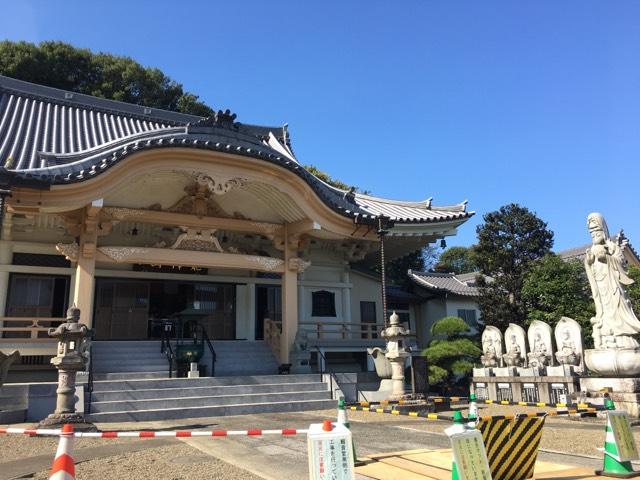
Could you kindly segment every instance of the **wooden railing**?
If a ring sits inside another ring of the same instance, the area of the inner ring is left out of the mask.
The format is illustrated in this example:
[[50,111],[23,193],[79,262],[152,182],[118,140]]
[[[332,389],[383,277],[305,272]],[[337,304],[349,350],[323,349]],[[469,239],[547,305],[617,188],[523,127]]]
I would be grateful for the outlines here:
[[299,328],[307,331],[309,338],[321,340],[322,339],[329,339],[346,340],[353,339],[372,340],[380,338],[380,332],[385,326],[371,323],[352,323],[316,321],[314,322],[306,321],[299,323]]
[[0,317],[0,341],[9,341],[19,339],[27,339],[39,341],[53,341],[47,334],[49,328],[55,327],[66,320],[62,318],[31,317]]

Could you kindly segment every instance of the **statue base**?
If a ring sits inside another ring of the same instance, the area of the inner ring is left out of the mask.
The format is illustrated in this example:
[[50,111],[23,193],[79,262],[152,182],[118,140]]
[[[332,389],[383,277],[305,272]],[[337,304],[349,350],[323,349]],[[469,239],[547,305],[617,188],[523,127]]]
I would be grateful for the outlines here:
[[86,421],[83,415],[75,413],[71,414],[52,414],[39,422],[37,427],[43,429],[61,429],[64,424],[71,424],[75,431],[92,432],[97,432],[98,428],[93,423]]
[[604,394],[608,393],[617,408],[623,409],[628,412],[630,417],[640,418],[640,378],[584,377],[580,379],[580,390],[588,395],[580,396],[579,400],[591,403],[600,404],[604,404]]
[[519,376],[528,377],[535,377],[542,376],[544,373],[544,367],[517,367],[517,371]]
[[589,349],[585,351],[585,363],[589,371],[598,375],[609,377],[631,377],[640,375],[640,348],[614,348],[610,349]]
[[496,377],[507,377],[516,376],[517,374],[517,367],[514,367],[510,366],[508,367],[501,367],[495,368],[494,367],[493,372]]
[[576,375],[576,370],[575,372],[576,367],[572,365],[568,365],[564,365],[554,366],[548,366],[546,369],[546,374],[549,376],[572,376]]

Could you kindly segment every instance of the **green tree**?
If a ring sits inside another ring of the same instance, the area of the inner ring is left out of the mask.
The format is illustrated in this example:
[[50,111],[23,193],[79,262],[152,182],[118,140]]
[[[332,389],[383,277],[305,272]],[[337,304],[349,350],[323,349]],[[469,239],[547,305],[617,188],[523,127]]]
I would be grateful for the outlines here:
[[527,309],[527,323],[537,319],[554,326],[562,316],[573,318],[581,324],[583,331],[583,338],[588,339],[591,333],[590,318],[595,315],[595,307],[582,261],[577,260],[566,262],[554,254],[548,254],[542,258],[533,262],[530,270],[526,275],[522,289],[522,297]]
[[490,280],[478,275],[477,284],[480,296],[478,301],[484,323],[503,329],[510,323],[524,324],[527,317],[526,306],[522,298],[522,288],[524,280],[534,261],[549,253],[553,244],[553,232],[547,228],[547,224],[526,208],[515,204],[510,204],[502,207],[497,211],[484,215],[484,224],[477,227],[478,242],[475,248],[475,259],[482,274],[491,278]]
[[636,282],[626,288],[631,301],[634,311],[639,318],[640,316],[640,268],[634,265],[630,265],[628,269],[628,276]]
[[451,384],[460,383],[470,372],[482,353],[474,338],[470,337],[471,327],[459,317],[449,316],[436,321],[431,328],[431,340],[428,347],[421,353],[427,358],[428,366],[429,384],[447,389]]
[[214,111],[194,95],[184,91],[182,85],[171,79],[158,69],[143,66],[129,57],[117,56],[105,53],[94,53],[89,50],[77,48],[69,44],[56,41],[46,41],[37,45],[25,42],[0,41],[0,74],[18,79],[71,91],[146,106],[203,116],[211,115]]
[[[405,256],[394,259],[386,263],[385,267],[386,279],[389,284],[400,286],[405,289],[409,289],[412,283],[407,274],[408,270],[419,271],[425,271],[430,269],[434,264],[436,257],[436,248],[428,246],[420,250],[415,251]],[[377,265],[374,269],[378,272],[381,271]]]
[[434,267],[437,272],[461,274],[473,272],[477,270],[473,247],[454,246],[449,248],[440,254],[438,261]]

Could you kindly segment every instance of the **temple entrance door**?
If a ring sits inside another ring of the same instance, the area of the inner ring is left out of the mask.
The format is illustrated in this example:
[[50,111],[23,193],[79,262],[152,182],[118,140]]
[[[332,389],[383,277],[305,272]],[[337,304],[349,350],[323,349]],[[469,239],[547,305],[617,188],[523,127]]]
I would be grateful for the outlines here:
[[98,282],[95,318],[96,339],[116,339],[123,340],[144,339],[148,338],[149,298],[149,283],[144,281],[106,280],[101,280]]
[[276,321],[281,321],[282,317],[281,296],[281,286],[272,286],[258,285],[256,288],[256,327],[255,336],[256,340],[264,340],[264,319],[267,318]]

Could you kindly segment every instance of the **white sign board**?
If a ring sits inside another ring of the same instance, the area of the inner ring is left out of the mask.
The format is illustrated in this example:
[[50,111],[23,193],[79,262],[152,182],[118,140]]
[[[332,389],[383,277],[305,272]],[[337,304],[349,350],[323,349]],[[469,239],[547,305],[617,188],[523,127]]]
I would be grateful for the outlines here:
[[618,460],[622,462],[626,461],[637,460],[640,458],[634,438],[630,428],[627,412],[620,410],[607,411],[608,415],[608,422],[613,434],[616,444],[618,452]]
[[323,424],[311,424],[307,435],[308,441],[309,476],[311,480],[355,480],[354,463],[351,432],[341,424],[334,424],[331,431],[323,431]]
[[479,430],[473,429],[450,435],[452,446],[454,459],[460,480],[491,480],[492,478],[481,433]]

